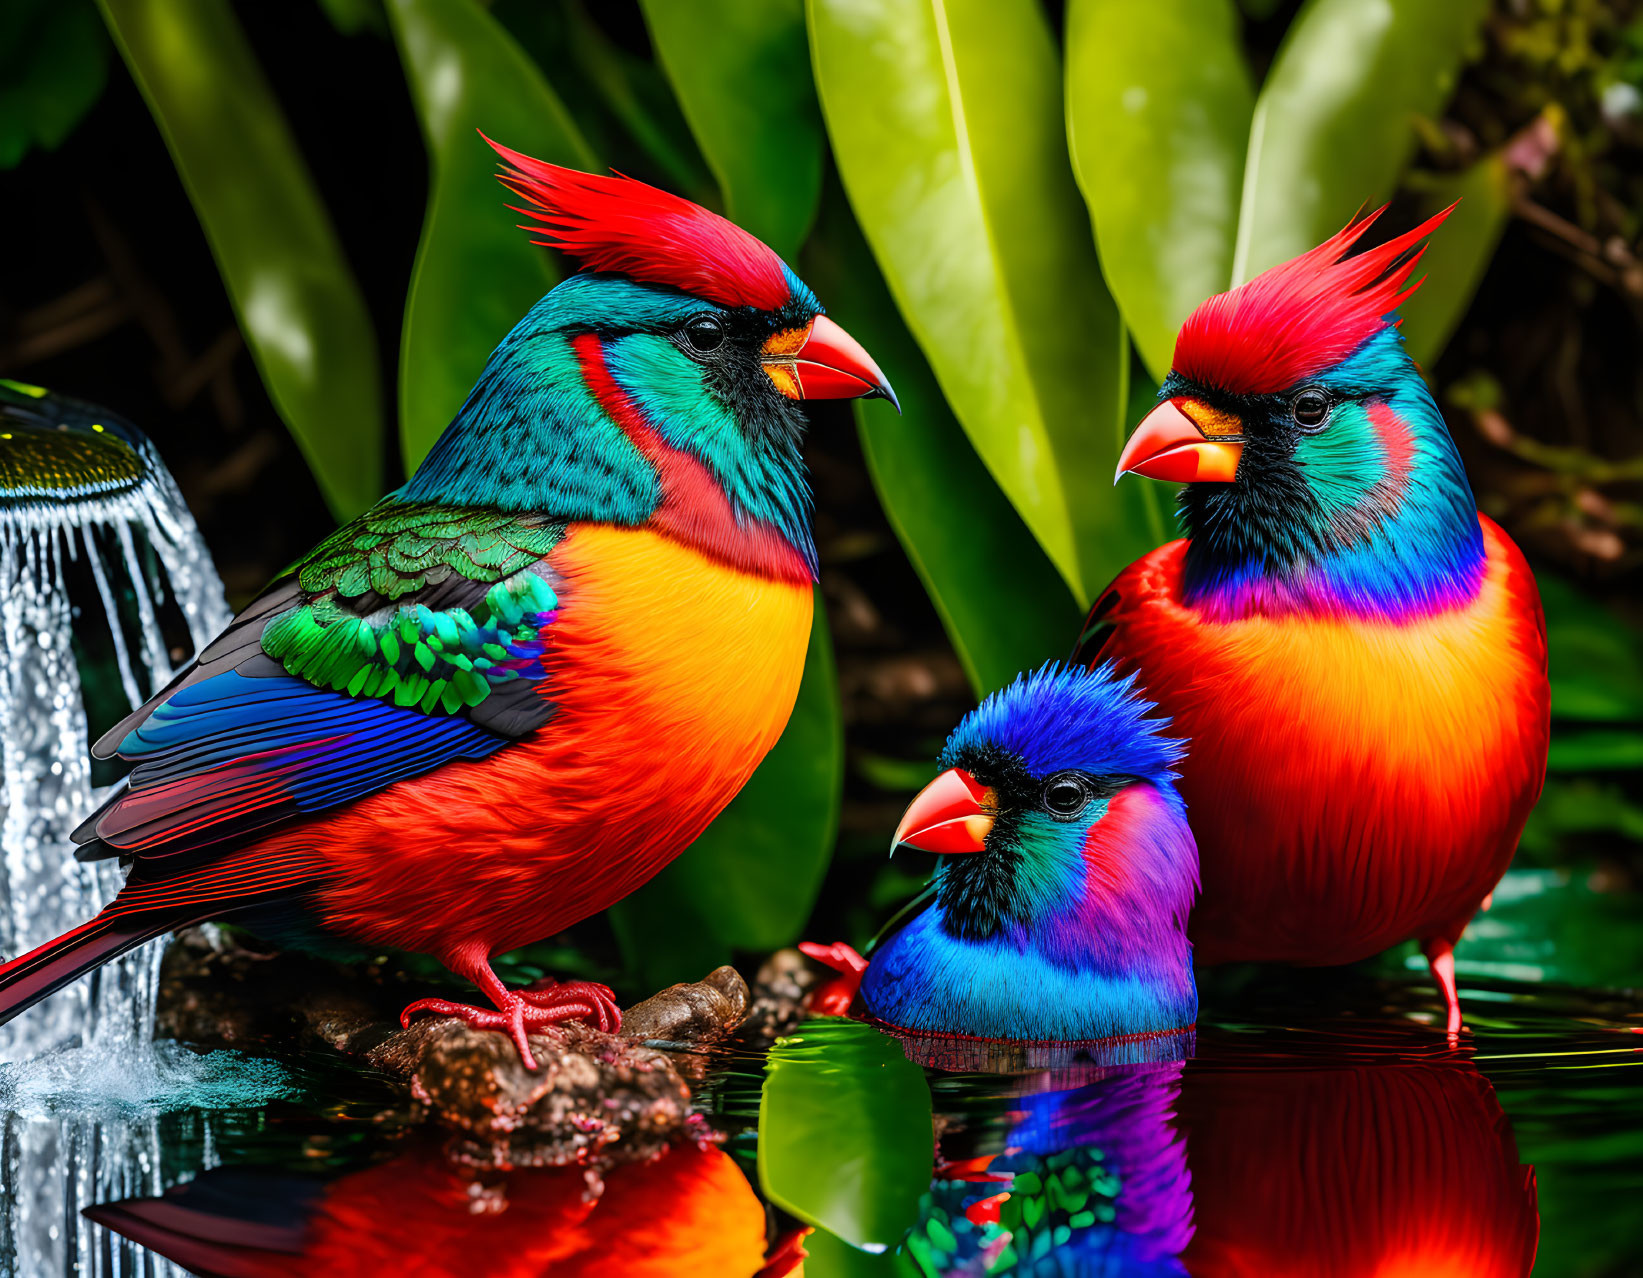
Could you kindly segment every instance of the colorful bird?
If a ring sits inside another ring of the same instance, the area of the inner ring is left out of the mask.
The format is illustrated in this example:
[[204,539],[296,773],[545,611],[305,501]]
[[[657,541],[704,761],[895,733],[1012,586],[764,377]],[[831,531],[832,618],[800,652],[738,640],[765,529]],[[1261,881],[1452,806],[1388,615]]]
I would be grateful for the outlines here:
[[1004,1040],[1080,1042],[1169,1033],[1192,1027],[1198,1009],[1185,923],[1197,888],[1197,855],[1172,770],[1182,752],[1125,679],[1051,665],[990,696],[955,728],[940,757],[938,777],[913,799],[891,844],[943,854],[929,889],[908,908],[917,912],[864,962],[845,946],[805,946],[806,952],[858,980],[867,1014],[893,1028],[916,1033]]
[[1451,949],[1504,872],[1543,780],[1550,732],[1545,628],[1535,580],[1518,549],[1477,507],[1446,424],[1396,328],[1423,242],[1445,213],[1375,248],[1346,256],[1379,214],[1354,222],[1319,247],[1202,304],[1184,324],[1158,402],[1125,447],[1117,470],[1184,484],[1180,512],[1186,535],[1131,564],[1096,602],[1077,647],[1077,660],[1132,674],[1190,744],[1180,781],[1203,860],[1203,894],[1191,924],[1199,961],[1355,962],[1413,936],[1421,942],[1445,1000],[1450,1032],[1460,1028]]
[[526,202],[540,243],[559,247],[586,267],[544,297],[495,350],[467,400],[412,479],[317,547],[262,594],[163,691],[104,737],[94,752],[134,763],[130,778],[79,831],[82,859],[122,856],[132,867],[118,898],[84,926],[0,968],[0,1021],[138,942],[197,920],[226,918],[283,943],[390,947],[430,953],[485,992],[496,1011],[425,999],[405,1011],[441,1013],[509,1032],[529,1065],[528,1031],[576,1016],[616,1023],[610,991],[586,982],[507,990],[492,971],[491,956],[555,933],[629,895],[686,847],[736,793],[781,733],[796,697],[811,623],[815,559],[798,399],[893,395],[881,372],[772,250],[724,219],[640,182],[561,169],[500,147],[506,184]]

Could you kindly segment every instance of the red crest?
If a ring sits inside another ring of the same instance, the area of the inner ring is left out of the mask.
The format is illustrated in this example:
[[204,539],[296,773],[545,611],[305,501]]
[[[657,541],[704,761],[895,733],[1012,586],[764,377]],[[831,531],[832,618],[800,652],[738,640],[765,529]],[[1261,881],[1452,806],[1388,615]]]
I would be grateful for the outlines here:
[[514,209],[534,221],[521,227],[537,236],[532,242],[559,249],[593,270],[619,272],[640,281],[670,286],[725,306],[746,305],[773,311],[794,299],[788,271],[776,252],[733,223],[687,200],[626,177],[594,175],[536,160],[485,138],[506,163],[499,179],[532,207]]
[[1395,321],[1388,318],[1419,286],[1419,281],[1404,287],[1425,249],[1420,244],[1452,212],[1453,204],[1405,234],[1350,257],[1345,256],[1385,208],[1352,223],[1319,246],[1201,304],[1181,327],[1174,353],[1173,370],[1200,384],[1243,395],[1280,391],[1345,359],[1368,339]]

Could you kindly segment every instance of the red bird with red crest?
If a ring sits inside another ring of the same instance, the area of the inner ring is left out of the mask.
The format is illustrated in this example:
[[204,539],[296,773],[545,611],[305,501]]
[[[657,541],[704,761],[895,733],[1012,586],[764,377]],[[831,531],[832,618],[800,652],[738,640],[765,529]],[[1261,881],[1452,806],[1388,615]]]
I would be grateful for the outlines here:
[[1139,674],[1140,687],[1190,743],[1179,781],[1201,856],[1202,894],[1191,925],[1198,960],[1339,964],[1359,960],[1412,937],[1420,941],[1444,996],[1449,1030],[1460,1028],[1452,948],[1505,871],[1543,781],[1550,733],[1545,627],[1534,577],[1502,529],[1479,513],[1456,448],[1396,325],[1423,243],[1443,214],[1374,248],[1350,253],[1379,215],[1359,220],[1317,248],[1202,304],[1183,325],[1158,404],[1132,435],[1117,470],[1183,484],[1179,509],[1186,534],[1129,566],[1096,601],[1078,645],[1079,660]]

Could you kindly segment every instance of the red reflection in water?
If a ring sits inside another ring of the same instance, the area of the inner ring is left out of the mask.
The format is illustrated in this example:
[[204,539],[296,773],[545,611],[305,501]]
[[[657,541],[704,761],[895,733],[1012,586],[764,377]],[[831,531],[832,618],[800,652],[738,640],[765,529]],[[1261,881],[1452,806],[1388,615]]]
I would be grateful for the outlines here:
[[1510,1127],[1490,1084],[1469,1062],[1430,1063],[1387,1062],[1336,1068],[1188,1069],[1178,1111],[1187,1139],[1195,1205],[1195,1235],[1184,1257],[1195,1278],[1487,1278],[1521,1278],[1532,1269],[1539,1230],[1534,1170],[1520,1164]]
[[602,1193],[593,1193],[579,1169],[536,1169],[480,1174],[453,1167],[435,1152],[420,1150],[322,1184],[303,1178],[210,1172],[158,1199],[133,1200],[88,1209],[90,1217],[198,1273],[234,1278],[278,1278],[314,1274],[350,1278],[405,1272],[410,1257],[417,1275],[504,1278],[519,1276],[661,1278],[684,1274],[751,1276],[765,1264],[765,1212],[740,1169],[718,1148],[685,1146],[648,1163],[628,1165],[608,1173]]

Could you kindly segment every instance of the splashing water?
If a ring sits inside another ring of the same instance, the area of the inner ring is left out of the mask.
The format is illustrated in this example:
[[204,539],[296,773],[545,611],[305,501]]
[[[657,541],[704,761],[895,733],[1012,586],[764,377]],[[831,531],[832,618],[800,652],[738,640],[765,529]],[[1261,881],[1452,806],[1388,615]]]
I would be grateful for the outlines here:
[[[0,831],[0,954],[24,953],[91,916],[116,893],[123,877],[116,861],[76,862],[70,833],[95,807],[82,662],[89,647],[108,645],[124,702],[133,708],[166,683],[173,667],[161,619],[162,608],[180,615],[191,652],[227,624],[230,616],[215,568],[175,484],[144,435],[105,410],[0,380],[0,769],[4,810]],[[129,1249],[96,1246],[78,1208],[103,1197],[162,1188],[158,1115],[178,1108],[206,1075],[225,1067],[152,1039],[162,942],[153,941],[0,1027],[0,1059],[22,1063],[0,1066],[0,1112],[4,1117],[4,1198],[0,1202],[0,1274],[124,1274],[135,1262]],[[91,578],[88,598],[71,598],[71,579]],[[253,1093],[267,1090],[248,1076]]]

